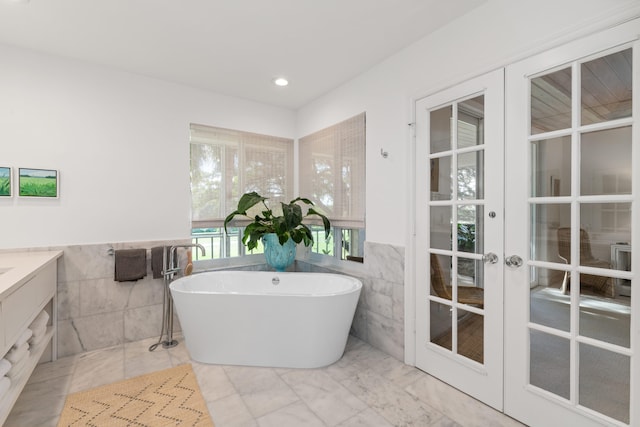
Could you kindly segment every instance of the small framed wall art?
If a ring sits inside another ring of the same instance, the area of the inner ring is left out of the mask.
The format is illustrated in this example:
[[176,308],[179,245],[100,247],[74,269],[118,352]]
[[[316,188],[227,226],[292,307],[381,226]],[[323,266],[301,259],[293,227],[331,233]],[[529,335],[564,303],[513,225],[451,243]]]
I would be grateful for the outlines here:
[[47,169],[19,168],[18,179],[18,197],[46,198],[57,198],[59,195],[59,174],[57,170]]
[[9,167],[0,167],[0,197],[12,197],[12,169]]

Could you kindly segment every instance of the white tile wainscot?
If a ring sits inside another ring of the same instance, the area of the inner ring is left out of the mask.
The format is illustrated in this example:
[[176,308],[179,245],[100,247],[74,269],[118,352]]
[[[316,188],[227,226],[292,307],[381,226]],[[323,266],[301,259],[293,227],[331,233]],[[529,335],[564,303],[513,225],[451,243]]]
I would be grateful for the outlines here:
[[13,380],[9,389],[5,395],[0,398],[0,425],[3,424],[39,360],[48,347],[51,352],[51,360],[55,360],[57,356],[55,335],[56,331],[57,309],[56,297],[57,291],[57,259],[62,256],[63,251],[43,251],[41,252],[26,252],[0,253],[0,354],[4,357],[16,341],[41,311],[48,307],[50,311],[50,324],[43,339],[34,347],[29,349],[30,355],[22,374]]

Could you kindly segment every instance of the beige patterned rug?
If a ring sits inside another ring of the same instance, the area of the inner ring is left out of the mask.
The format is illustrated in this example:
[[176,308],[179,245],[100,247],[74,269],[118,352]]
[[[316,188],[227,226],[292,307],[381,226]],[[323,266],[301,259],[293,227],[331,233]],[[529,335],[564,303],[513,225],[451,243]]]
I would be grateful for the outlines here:
[[66,401],[57,427],[68,426],[183,426],[214,427],[201,393],[194,373],[189,363],[177,367],[164,370],[69,395]]

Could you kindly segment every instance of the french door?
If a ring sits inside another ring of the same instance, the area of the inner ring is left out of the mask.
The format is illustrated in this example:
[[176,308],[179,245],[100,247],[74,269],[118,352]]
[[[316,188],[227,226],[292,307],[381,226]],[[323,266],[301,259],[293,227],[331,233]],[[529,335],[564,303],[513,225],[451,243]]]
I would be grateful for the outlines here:
[[640,425],[640,304],[637,275],[640,257],[632,248],[640,246],[638,195],[640,190],[640,132],[637,121],[640,116],[640,42],[640,20],[633,20],[604,32],[590,36],[517,63],[497,71],[416,101],[416,211],[415,266],[416,300],[416,366],[497,409],[531,426],[615,426]]
[[505,253],[522,257],[522,267],[505,267],[505,412],[530,425],[640,425],[638,348],[640,335],[636,271],[639,264],[638,252],[630,249],[639,245],[638,208],[640,136],[638,132],[639,49],[636,39],[640,31],[639,21],[633,21],[613,29],[572,43],[507,67],[506,77],[506,184]]
[[416,102],[416,165],[417,183],[416,260],[417,366],[490,405],[502,409],[502,345],[503,289],[502,285],[503,205],[503,72],[499,70]]

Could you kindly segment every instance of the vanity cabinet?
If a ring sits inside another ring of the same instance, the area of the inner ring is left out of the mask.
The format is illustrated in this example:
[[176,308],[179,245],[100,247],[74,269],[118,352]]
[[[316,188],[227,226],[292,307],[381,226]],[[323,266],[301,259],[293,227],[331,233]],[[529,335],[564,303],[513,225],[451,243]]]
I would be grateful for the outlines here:
[[19,337],[27,328],[44,307],[48,301],[52,299],[56,291],[56,265],[52,263],[45,267],[37,274],[0,302],[2,309],[2,313],[1,318],[4,331],[4,346],[0,353],[5,354],[13,345]]
[[[49,320],[45,335],[36,345],[29,348],[30,353],[22,374],[12,380],[11,385],[7,393],[0,397],[0,425],[3,424],[37,364],[41,359],[55,360],[57,356],[56,340],[57,302],[57,259],[62,256],[62,251],[45,251],[41,252],[0,253],[0,360],[5,355],[38,315],[45,309],[49,315]],[[51,353],[42,357],[46,351]]]

